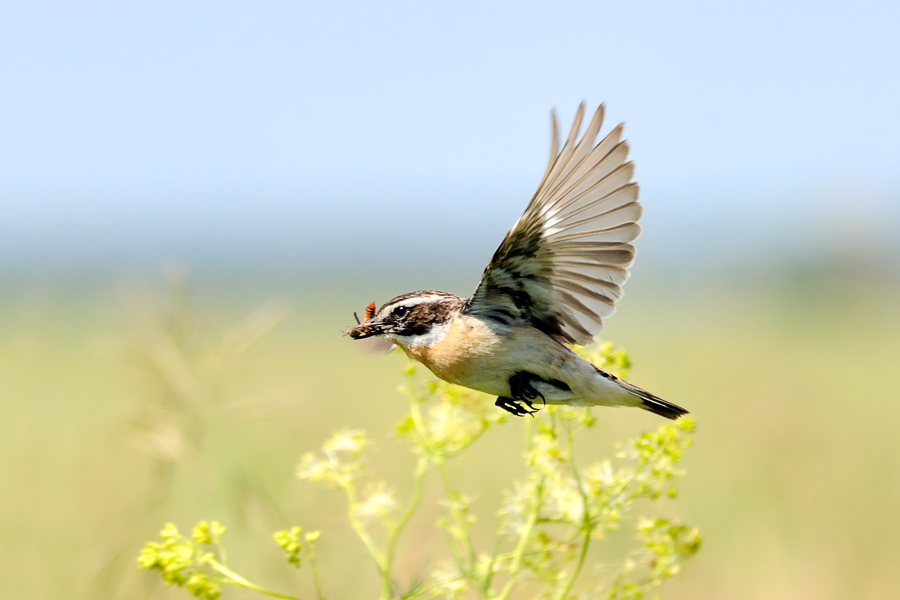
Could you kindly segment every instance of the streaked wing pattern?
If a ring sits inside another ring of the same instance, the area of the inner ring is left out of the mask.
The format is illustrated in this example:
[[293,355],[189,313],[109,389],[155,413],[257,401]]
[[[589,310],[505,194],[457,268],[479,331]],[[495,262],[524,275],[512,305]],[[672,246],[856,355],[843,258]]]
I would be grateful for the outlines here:
[[525,319],[561,342],[585,344],[601,331],[603,320],[614,312],[635,255],[631,242],[641,233],[637,221],[641,214],[637,183],[633,182],[634,164],[627,161],[628,144],[621,140],[622,124],[615,127],[608,135],[595,145],[603,121],[604,106],[600,105],[581,139],[577,140],[584,114],[583,102],[579,107],[572,130],[562,149],[558,151],[558,131],[555,112],[552,116],[553,131],[549,164],[537,191],[522,215],[506,236],[486,268],[480,283],[466,308],[467,312],[501,321]]

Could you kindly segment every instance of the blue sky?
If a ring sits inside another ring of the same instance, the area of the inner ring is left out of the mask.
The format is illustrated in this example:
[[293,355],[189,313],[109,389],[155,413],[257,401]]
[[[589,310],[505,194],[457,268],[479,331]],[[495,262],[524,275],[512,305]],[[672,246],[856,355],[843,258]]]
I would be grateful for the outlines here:
[[0,267],[36,260],[58,265],[156,263],[171,259],[255,261],[276,254],[285,264],[317,261],[363,247],[395,260],[414,247],[418,256],[461,245],[459,231],[481,265],[529,199],[547,161],[549,108],[556,106],[565,129],[579,101],[607,102],[608,126],[625,119],[641,184],[648,260],[712,254],[722,260],[749,258],[759,240],[796,251],[842,243],[892,245],[900,228],[900,78],[898,74],[900,6],[894,2],[693,2],[493,3],[113,2],[7,2],[0,17]]

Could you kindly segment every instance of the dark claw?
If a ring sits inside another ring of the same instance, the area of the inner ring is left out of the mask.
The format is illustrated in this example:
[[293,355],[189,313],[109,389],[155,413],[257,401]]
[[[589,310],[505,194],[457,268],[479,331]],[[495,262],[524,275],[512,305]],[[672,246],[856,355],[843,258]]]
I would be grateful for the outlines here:
[[527,414],[532,415],[537,412],[538,409],[534,409],[533,405],[530,401],[523,399],[520,401],[529,407],[527,408],[523,407],[520,402],[511,398],[501,396],[497,398],[495,405],[516,416],[523,416]]
[[499,396],[495,405],[517,416],[532,415],[538,411],[530,400],[540,397],[543,404],[546,405],[546,401],[543,395],[531,385],[533,381],[544,381],[532,374],[525,372],[517,372],[510,378],[509,382],[512,398]]

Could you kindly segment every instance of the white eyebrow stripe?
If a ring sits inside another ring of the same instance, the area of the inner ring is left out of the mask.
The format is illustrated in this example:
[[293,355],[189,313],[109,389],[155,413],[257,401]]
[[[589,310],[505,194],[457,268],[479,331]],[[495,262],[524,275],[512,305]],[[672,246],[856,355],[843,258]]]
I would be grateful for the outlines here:
[[393,309],[400,306],[404,306],[409,307],[431,302],[438,300],[446,299],[446,296],[436,295],[429,295],[413,298],[405,299],[389,306],[388,308]]

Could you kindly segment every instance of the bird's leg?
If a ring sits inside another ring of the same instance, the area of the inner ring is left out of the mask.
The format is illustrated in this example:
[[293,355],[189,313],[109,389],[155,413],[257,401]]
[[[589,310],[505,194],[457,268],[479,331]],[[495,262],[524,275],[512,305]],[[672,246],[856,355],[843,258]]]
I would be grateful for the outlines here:
[[539,409],[534,408],[532,401],[536,398],[540,397],[543,403],[546,404],[545,398],[538,390],[533,387],[532,382],[544,380],[528,372],[521,371],[515,373],[509,380],[510,389],[512,398],[506,397],[498,397],[495,405],[517,416],[522,416],[536,413]]
[[544,397],[532,384],[532,382],[538,382],[550,383],[530,372],[518,371],[509,380],[510,389],[512,398],[516,401],[520,401],[528,405],[529,409],[534,407],[530,401],[540,397],[544,405],[546,405],[546,401]]

